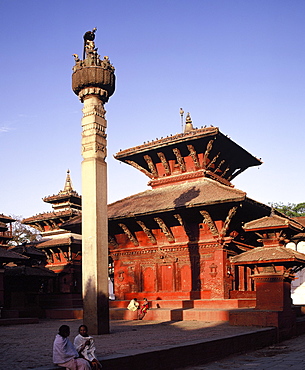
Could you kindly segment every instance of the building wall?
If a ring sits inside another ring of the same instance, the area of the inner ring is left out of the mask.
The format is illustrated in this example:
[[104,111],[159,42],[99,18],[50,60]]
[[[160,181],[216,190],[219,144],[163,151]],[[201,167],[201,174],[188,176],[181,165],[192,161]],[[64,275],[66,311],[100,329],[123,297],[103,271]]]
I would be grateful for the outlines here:
[[[175,239],[171,243],[160,229],[151,230],[157,242],[154,246],[142,230],[134,233],[139,245],[135,246],[126,234],[116,234],[115,238],[118,245],[110,248],[110,254],[114,261],[114,292],[117,299],[131,299],[135,294],[138,298],[142,296],[152,299],[174,299],[207,298],[205,299],[229,298],[229,292],[232,288],[232,279],[228,274],[227,253],[212,234],[206,224],[198,224],[191,227],[197,230],[198,237],[196,242],[190,242],[183,227],[179,226],[172,227],[171,231]],[[217,227],[223,226],[220,221]]]

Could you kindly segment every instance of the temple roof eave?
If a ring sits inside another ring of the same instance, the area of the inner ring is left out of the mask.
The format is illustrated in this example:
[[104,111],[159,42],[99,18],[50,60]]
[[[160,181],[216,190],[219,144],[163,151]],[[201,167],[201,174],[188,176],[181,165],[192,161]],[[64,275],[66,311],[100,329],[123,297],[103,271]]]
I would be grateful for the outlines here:
[[201,180],[168,186],[142,192],[123,199],[108,205],[108,220],[123,219],[123,218],[138,215],[144,215],[183,209],[226,203],[239,202],[243,202],[246,198],[246,193],[240,190],[223,185],[211,179],[203,178]]
[[8,250],[4,249],[0,247],[0,264],[2,260],[3,261],[12,261],[27,260],[30,258],[25,256],[24,256],[18,253]]
[[69,210],[53,212],[48,212],[39,214],[22,220],[22,223],[27,224],[35,223],[40,222],[46,220],[58,219],[58,218],[75,216],[81,212],[79,211],[69,209]]
[[[230,169],[232,178],[237,175],[234,172],[240,173],[250,167],[262,164],[262,161],[252,155],[229,138],[221,133],[217,127],[209,127],[207,128],[195,129],[189,132],[178,134],[146,143],[138,146],[123,150],[114,155],[114,158],[128,164],[136,163],[140,167],[147,171],[147,164],[145,158],[149,153],[148,157],[155,163],[160,162],[159,153],[160,150],[168,159],[175,159],[175,155],[173,153],[173,148],[179,148],[183,157],[190,155],[188,147],[194,145],[196,153],[205,153],[208,141],[218,143],[215,148],[214,156],[217,151],[223,155],[228,159]],[[145,174],[148,175],[149,171]]]
[[263,217],[249,222],[244,225],[243,228],[246,231],[252,231],[269,230],[284,229],[282,228],[288,229],[288,228],[296,231],[300,231],[304,230],[304,226],[300,223],[282,214],[281,215],[275,214],[271,214],[273,215]]
[[290,262],[301,264],[305,264],[305,254],[282,246],[276,247],[257,247],[249,251],[243,253],[239,255],[232,257],[230,260],[233,265],[251,265],[264,264]]
[[151,211],[126,214],[124,216],[110,217],[107,219],[110,221],[121,220],[126,219],[135,218],[152,215],[164,213],[175,211],[175,212],[179,212],[184,209],[195,208],[201,208],[205,206],[208,206],[220,204],[234,203],[243,201],[242,199],[238,198],[231,198],[233,199],[228,199],[224,201],[205,202],[205,203],[193,205],[188,205],[181,207],[176,207],[160,209]]
[[0,214],[0,222],[7,223],[11,223],[16,221],[16,220],[9,216],[3,215],[5,214]]
[[124,161],[123,158],[127,157],[148,151],[150,151],[153,149],[159,149],[170,144],[176,144],[188,141],[193,137],[199,138],[213,135],[217,135],[219,132],[219,127],[210,127],[204,129],[191,131],[186,133],[181,133],[164,138],[153,140],[149,142],[130,148],[122,150],[114,155],[115,159]]

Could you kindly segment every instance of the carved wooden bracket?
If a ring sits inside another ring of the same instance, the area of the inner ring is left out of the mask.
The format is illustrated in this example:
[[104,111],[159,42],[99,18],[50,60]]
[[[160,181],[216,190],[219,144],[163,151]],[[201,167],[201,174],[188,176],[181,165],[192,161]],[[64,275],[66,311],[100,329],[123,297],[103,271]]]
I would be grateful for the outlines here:
[[53,249],[49,248],[50,252],[52,253],[53,259],[54,261],[54,256],[58,262],[61,262],[60,255],[60,254],[53,251]]
[[109,233],[108,236],[108,243],[113,246],[117,248],[119,246],[114,236],[113,238]]
[[55,222],[54,220],[49,220],[50,224],[52,225],[53,229],[59,229],[59,227]]
[[182,172],[185,172],[186,170],[186,166],[184,160],[184,159],[181,154],[180,150],[177,148],[173,148],[173,153],[175,154],[177,161],[178,164]]
[[138,240],[136,238],[131,232],[125,224],[123,224],[119,223],[118,225],[122,228],[124,232],[128,237],[132,243],[136,246],[140,245],[139,244]]
[[207,163],[209,154],[212,149],[213,144],[214,140],[210,140],[207,145],[206,150],[204,154],[203,163],[203,168],[207,168]]
[[37,222],[38,223],[33,224],[33,228],[34,227],[39,230],[39,231],[44,232],[44,228]]
[[208,165],[207,168],[208,170],[213,164],[214,166],[214,164],[218,158],[220,154],[220,151],[212,160]]
[[186,223],[185,223],[180,214],[174,214],[174,216],[178,221],[183,228],[184,228],[185,232],[187,235],[190,241],[192,241],[196,239],[192,232]]
[[42,250],[44,253],[47,259],[47,261],[49,264],[54,263],[54,259],[52,254],[49,255],[45,249],[42,249]]
[[188,149],[190,153],[190,155],[192,158],[196,169],[199,169],[200,167],[199,161],[196,150],[195,149],[193,145],[187,145]]
[[210,215],[207,211],[201,210],[200,212],[204,219],[204,223],[207,224],[213,236],[219,236],[219,233],[215,224]]
[[225,236],[228,230],[230,223],[232,219],[236,213],[238,207],[236,206],[234,207],[232,207],[229,211],[223,226],[221,232],[220,231],[220,236],[223,237]]
[[223,172],[221,175],[221,177],[225,177],[226,174],[230,169],[229,165]]
[[146,175],[150,178],[154,178],[154,176],[148,171],[144,168],[139,165],[135,162],[130,160],[126,160],[126,162]]
[[175,240],[173,235],[171,231],[166,225],[162,219],[158,217],[157,217],[153,219],[158,223],[159,227],[160,227],[167,238],[169,242],[174,242]]
[[149,228],[147,228],[143,221],[137,221],[137,222],[140,226],[144,232],[151,242],[153,244],[157,244],[157,240],[156,239]]
[[66,252],[62,252],[64,251],[60,248],[58,248],[59,251],[63,256],[66,262],[69,262],[68,254]]
[[154,164],[150,156],[149,155],[145,155],[144,158],[147,163],[152,175],[154,176],[152,177],[158,177],[158,173]]
[[225,161],[226,160],[221,160],[223,161],[220,161],[219,165],[217,167],[214,171],[216,174],[220,169],[220,168],[223,164]]
[[159,157],[163,165],[166,175],[170,175],[171,173],[169,165],[164,154],[165,153],[159,152],[157,154]]

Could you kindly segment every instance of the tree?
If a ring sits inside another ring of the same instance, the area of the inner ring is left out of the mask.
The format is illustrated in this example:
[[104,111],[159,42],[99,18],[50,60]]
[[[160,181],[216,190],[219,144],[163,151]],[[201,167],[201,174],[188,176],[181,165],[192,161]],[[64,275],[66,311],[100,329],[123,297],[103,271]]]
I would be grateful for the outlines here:
[[12,238],[8,243],[8,245],[12,246],[16,246],[25,243],[37,241],[41,239],[41,235],[40,235],[39,231],[27,225],[23,224],[22,225],[21,219],[22,221],[22,217],[20,216],[11,215],[12,218],[16,220],[16,221],[12,223]]
[[296,217],[305,216],[305,202],[299,203],[298,204],[290,203],[286,204],[286,205],[281,202],[277,203],[269,203],[269,205],[277,210],[290,217]]

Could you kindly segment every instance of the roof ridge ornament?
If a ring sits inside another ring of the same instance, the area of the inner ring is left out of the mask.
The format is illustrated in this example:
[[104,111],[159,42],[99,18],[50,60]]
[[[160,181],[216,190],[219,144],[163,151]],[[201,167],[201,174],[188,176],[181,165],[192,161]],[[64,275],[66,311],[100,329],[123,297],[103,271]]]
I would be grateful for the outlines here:
[[190,132],[190,131],[194,130],[193,123],[192,125],[192,120],[189,112],[188,111],[186,118],[186,122],[184,130],[184,133]]
[[64,190],[60,192],[61,194],[65,193],[69,193],[73,191],[74,190],[72,184],[71,178],[70,176],[70,172],[68,168],[67,173],[67,174],[65,182]]

